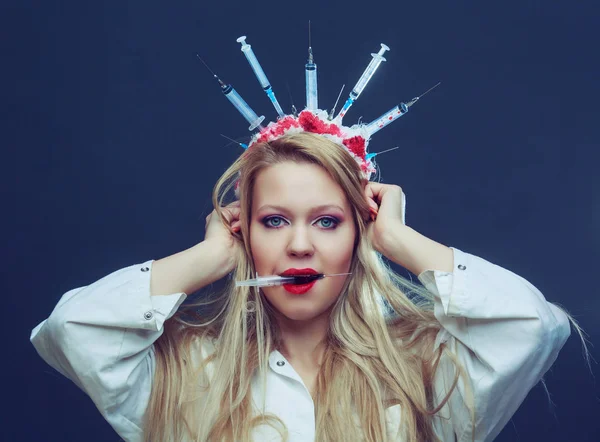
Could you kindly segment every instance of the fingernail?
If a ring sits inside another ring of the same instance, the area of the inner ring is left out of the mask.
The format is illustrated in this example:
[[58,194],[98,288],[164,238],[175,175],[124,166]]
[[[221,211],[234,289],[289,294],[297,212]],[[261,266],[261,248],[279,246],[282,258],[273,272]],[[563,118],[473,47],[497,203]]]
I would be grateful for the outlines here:
[[369,208],[370,212],[370,217],[371,221],[375,221],[376,217],[378,213],[378,211],[372,207]]

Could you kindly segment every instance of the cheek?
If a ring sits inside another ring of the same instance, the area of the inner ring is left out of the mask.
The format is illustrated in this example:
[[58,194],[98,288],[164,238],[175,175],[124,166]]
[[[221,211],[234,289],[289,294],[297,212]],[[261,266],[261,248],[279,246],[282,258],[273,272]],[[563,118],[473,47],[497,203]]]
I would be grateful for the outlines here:
[[273,240],[267,240],[261,236],[260,232],[256,229],[250,229],[250,247],[252,256],[256,270],[260,273],[263,268],[272,267],[271,263],[273,260],[275,245]]
[[333,265],[338,266],[345,266],[351,262],[354,248],[354,236],[349,234],[348,232],[344,232],[344,235],[337,235],[334,237],[327,238],[325,241],[321,242],[321,250],[325,259]]

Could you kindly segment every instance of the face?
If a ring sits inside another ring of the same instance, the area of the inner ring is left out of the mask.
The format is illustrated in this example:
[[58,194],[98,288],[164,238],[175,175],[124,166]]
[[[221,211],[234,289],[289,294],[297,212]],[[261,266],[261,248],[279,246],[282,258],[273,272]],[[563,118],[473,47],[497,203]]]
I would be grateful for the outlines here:
[[[333,181],[326,171],[317,165],[306,163],[284,162],[263,170],[258,174],[253,191],[253,199],[250,226],[250,244],[256,271],[261,275],[278,275],[290,268],[301,269],[310,268],[325,274],[348,273],[350,268],[356,232],[350,205],[341,187]],[[290,293],[283,286],[265,287],[261,289],[268,302],[282,315],[292,320],[307,321],[328,314],[341,292],[348,276],[334,276],[318,280],[307,293],[299,295]]]

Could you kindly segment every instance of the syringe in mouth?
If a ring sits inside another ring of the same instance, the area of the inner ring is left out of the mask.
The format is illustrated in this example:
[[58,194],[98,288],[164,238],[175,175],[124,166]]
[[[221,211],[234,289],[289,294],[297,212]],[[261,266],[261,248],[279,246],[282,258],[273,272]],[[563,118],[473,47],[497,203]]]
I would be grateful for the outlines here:
[[297,275],[278,276],[280,275],[258,276],[256,278],[243,281],[236,281],[236,287],[243,286],[252,286],[257,287],[274,286],[286,284],[300,285],[309,283],[327,277],[350,275],[352,273],[328,274],[319,273],[315,274]]

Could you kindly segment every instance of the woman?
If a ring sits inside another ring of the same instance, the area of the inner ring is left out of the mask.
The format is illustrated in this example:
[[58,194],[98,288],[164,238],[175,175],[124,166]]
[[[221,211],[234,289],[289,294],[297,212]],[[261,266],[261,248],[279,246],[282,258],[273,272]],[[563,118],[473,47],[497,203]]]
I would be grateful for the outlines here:
[[[501,431],[531,389],[551,366],[570,334],[569,315],[549,301],[525,279],[483,259],[430,240],[403,223],[403,194],[400,187],[363,180],[359,166],[347,151],[321,135],[300,133],[257,144],[247,151],[219,178],[213,193],[214,211],[208,216],[205,241],[174,256],[121,269],[88,286],[66,292],[51,315],[32,331],[31,341],[43,359],[86,392],[112,427],[127,441],[233,440],[346,441],[490,441]],[[233,282],[261,275],[297,273],[302,269],[331,275],[309,286],[235,287]],[[182,304],[188,295],[234,271],[224,291]],[[416,274],[425,287],[414,285],[394,273],[382,260],[383,256]],[[234,188],[240,199],[225,206],[227,197]]]

